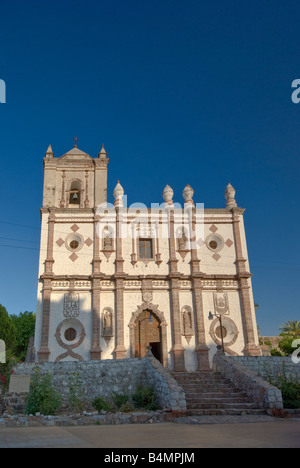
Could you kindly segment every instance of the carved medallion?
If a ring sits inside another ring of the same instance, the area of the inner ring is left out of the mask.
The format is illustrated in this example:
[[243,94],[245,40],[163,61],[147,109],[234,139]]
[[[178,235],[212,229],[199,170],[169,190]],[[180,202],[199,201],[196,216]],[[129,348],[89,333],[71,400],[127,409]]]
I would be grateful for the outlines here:
[[64,295],[64,316],[68,318],[73,317],[78,317],[79,315],[79,294],[73,293],[69,293]]
[[214,306],[216,314],[221,315],[229,314],[229,309],[228,298],[227,293],[214,293]]
[[142,297],[143,297],[143,301],[146,302],[151,302],[153,298],[153,293],[150,291],[144,291]]

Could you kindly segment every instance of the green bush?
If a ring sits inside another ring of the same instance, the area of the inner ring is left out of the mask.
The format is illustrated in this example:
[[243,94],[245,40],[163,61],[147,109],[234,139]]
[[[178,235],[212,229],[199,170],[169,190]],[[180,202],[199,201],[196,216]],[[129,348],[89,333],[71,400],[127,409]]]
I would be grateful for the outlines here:
[[123,404],[119,407],[119,411],[122,412],[126,413],[134,411],[135,408],[134,407],[130,402],[131,401],[127,401],[127,402]]
[[285,371],[285,366],[283,366],[284,372],[276,378],[278,379],[272,383],[275,385],[281,390],[284,408],[289,409],[295,409],[300,408],[300,382],[299,382],[291,377],[287,377]]
[[152,387],[150,387],[138,386],[136,392],[132,395],[132,399],[134,403],[136,409],[140,409],[154,411],[159,409],[159,407],[156,400],[157,400],[157,396]]
[[97,397],[93,402],[92,404],[95,409],[99,412],[103,410],[110,412],[112,409],[111,404],[106,400],[100,397]]
[[122,394],[112,393],[112,400],[114,404],[117,409],[120,409],[122,406],[127,404],[129,400],[129,396],[126,394]]
[[275,378],[267,367],[266,365],[265,370],[265,377],[268,382],[280,389],[282,394],[283,404],[284,408],[289,409],[295,409],[300,408],[300,382],[296,379],[291,376],[287,376],[285,363],[283,361],[282,366],[282,371]]
[[282,386],[281,388],[282,396],[284,404],[284,408],[291,409],[296,409],[300,408],[300,383],[292,381],[288,382],[285,382]]
[[78,374],[74,373],[74,376],[70,377],[69,380],[69,396],[68,401],[70,409],[76,412],[81,412],[86,404],[85,399],[85,393],[83,389],[82,388],[82,382],[79,377]]
[[297,339],[300,339],[300,336],[282,335],[282,339],[280,341],[278,345],[282,352],[286,355],[291,355],[295,350],[296,349],[292,346],[293,342]]
[[60,409],[61,405],[61,397],[57,391],[54,388],[52,384],[52,378],[50,374],[43,376],[42,377],[39,373],[37,369],[32,378],[30,387],[30,391],[27,398],[26,402],[25,409],[26,414],[34,414],[39,412],[45,415],[53,415]]
[[271,356],[283,356],[283,355],[278,349],[274,348],[273,347],[270,351]]

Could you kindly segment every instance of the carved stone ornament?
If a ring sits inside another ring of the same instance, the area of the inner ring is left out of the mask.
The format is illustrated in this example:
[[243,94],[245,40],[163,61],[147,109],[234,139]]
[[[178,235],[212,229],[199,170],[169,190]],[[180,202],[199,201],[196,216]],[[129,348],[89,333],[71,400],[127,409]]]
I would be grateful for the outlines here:
[[178,252],[181,255],[183,262],[186,256],[189,251],[187,247],[188,243],[188,239],[184,228],[182,227],[177,230],[179,231],[175,233],[178,235],[177,240],[177,244]]
[[185,337],[188,343],[189,344],[191,340],[192,336],[194,336],[193,315],[193,314],[192,310],[190,306],[184,306],[181,311],[182,321],[182,328],[183,332],[182,333]]
[[111,308],[105,308],[102,313],[102,335],[104,338],[107,344],[108,345],[110,341],[113,336],[113,312]]
[[114,252],[113,231],[107,226],[103,229],[102,234],[102,251],[106,258],[108,263],[111,254]]
[[153,298],[153,293],[150,291],[144,291],[142,295],[143,301],[147,303],[147,302],[151,302]]
[[227,293],[214,293],[214,303],[215,313],[219,315],[229,315],[229,310],[228,297]]
[[68,318],[73,317],[78,317],[79,315],[79,294],[77,294],[72,292],[64,295],[64,316]]

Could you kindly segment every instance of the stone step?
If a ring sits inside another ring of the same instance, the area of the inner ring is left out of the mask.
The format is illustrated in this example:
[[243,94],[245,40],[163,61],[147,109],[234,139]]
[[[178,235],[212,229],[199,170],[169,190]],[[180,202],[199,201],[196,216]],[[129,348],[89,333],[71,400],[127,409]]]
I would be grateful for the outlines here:
[[181,385],[183,384],[179,383],[182,387],[188,391],[190,391],[194,389],[196,392],[201,391],[206,391],[204,390],[210,391],[214,391],[217,389],[232,390],[237,389],[231,384],[225,384],[207,385],[203,385],[187,384]]
[[192,387],[194,386],[188,387],[182,386],[182,387],[187,395],[187,393],[192,394],[197,394],[210,393],[208,394],[217,393],[222,393],[226,394],[231,393],[241,393],[241,391],[240,390],[230,386],[226,387],[217,386],[215,387],[201,387],[203,388],[196,387]]
[[221,401],[217,403],[209,401],[206,403],[191,402],[187,403],[187,410],[196,409],[230,409],[235,410],[240,409],[238,410],[245,409],[243,410],[253,409],[257,409],[257,407],[255,403],[251,403],[241,402],[243,403],[227,402]]
[[186,395],[186,399],[187,403],[217,403],[221,402],[228,403],[235,403],[233,402],[240,403],[249,403],[249,401],[246,397],[240,396],[242,397],[230,396],[221,396],[213,397],[207,396],[209,397],[196,396]]
[[221,415],[262,415],[266,414],[265,410],[263,409],[220,409],[210,408],[208,409],[188,409],[187,412],[187,416],[200,416]]
[[225,379],[225,377],[220,374],[216,374],[212,373],[208,374],[196,374],[192,373],[190,374],[176,373],[172,373],[172,375],[176,380],[185,381],[195,380],[199,381],[203,381],[216,380],[216,381]]
[[202,373],[193,373],[189,374],[185,373],[172,373],[172,375],[176,380],[179,379],[196,379],[200,380],[219,379],[223,379],[225,378],[222,374],[214,373],[200,374]]

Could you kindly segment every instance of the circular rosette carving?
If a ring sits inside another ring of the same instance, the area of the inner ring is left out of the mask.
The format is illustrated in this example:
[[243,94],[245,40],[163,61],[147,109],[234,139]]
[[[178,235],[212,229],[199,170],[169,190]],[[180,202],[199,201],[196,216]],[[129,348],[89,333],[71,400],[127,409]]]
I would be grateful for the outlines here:
[[[235,353],[229,349],[237,340],[239,332],[236,325],[232,319],[227,316],[222,316],[222,324],[223,338],[225,351],[231,354]],[[212,322],[209,331],[210,335],[217,346],[222,346],[221,334],[221,330],[219,318],[215,318]]]
[[67,349],[73,349],[79,347],[82,343],[86,335],[84,328],[81,322],[75,318],[71,318],[62,321],[58,326],[56,332],[55,336],[58,343],[62,348]]

